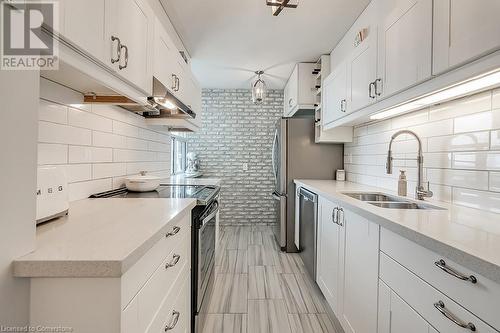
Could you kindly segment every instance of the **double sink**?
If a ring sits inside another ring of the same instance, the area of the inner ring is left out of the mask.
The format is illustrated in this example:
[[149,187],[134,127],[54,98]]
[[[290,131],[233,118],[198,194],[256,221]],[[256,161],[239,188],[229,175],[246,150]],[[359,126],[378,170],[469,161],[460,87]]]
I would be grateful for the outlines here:
[[341,193],[350,197],[367,203],[378,207],[392,209],[412,209],[435,210],[444,210],[443,208],[427,204],[406,200],[402,198],[382,193],[375,193],[365,192],[357,193],[345,192],[347,193]]

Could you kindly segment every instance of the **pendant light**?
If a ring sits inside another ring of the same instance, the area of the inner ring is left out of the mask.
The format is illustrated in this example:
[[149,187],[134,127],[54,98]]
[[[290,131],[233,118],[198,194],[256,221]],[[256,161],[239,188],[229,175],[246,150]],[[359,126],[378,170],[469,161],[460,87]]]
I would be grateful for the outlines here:
[[264,101],[267,93],[267,88],[265,83],[262,79],[261,77],[264,72],[265,71],[260,70],[255,72],[255,75],[256,73],[258,77],[257,79],[252,86],[252,99],[253,103],[258,105],[263,104]]

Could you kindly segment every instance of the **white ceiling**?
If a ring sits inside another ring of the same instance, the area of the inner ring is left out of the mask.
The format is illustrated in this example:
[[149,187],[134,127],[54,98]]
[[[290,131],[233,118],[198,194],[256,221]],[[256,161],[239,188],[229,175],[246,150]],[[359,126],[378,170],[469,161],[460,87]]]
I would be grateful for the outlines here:
[[204,88],[249,88],[255,77],[254,70],[265,69],[264,79],[270,88],[283,88],[292,70],[295,63],[303,61],[315,61],[320,55],[329,53],[353,23],[366,6],[370,0],[299,0],[298,9],[287,8],[277,17],[272,16],[270,7],[266,6],[265,0],[160,0],[192,58],[193,72]]

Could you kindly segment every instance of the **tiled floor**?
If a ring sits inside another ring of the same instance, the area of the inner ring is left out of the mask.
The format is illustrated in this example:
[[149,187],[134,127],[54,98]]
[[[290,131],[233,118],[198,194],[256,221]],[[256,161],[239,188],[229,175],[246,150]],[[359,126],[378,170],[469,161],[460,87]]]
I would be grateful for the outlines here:
[[306,273],[303,263],[298,254],[289,254],[280,252],[271,229],[263,226],[250,226],[248,227],[226,227],[222,229],[219,255],[216,259],[216,276],[213,292],[208,299],[208,315],[202,333],[328,333],[335,333],[333,324],[326,312],[326,302],[318,288]]

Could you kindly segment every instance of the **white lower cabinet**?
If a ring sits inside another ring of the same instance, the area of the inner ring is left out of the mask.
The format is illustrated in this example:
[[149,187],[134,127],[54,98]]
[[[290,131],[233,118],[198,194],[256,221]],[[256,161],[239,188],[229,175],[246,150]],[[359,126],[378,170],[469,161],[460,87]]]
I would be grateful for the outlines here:
[[489,333],[500,332],[500,284],[497,283],[380,226],[380,225],[348,210],[339,203],[320,195],[318,211],[317,258],[317,273],[316,282],[346,333],[451,333],[472,332]]
[[371,333],[376,332],[377,324],[377,305],[378,279],[379,226],[327,199],[320,197],[320,213],[318,235],[317,266],[317,282],[319,286],[346,333]]
[[340,320],[346,333],[372,333],[376,331],[377,323],[377,311],[376,307],[378,294],[378,267],[379,237],[380,226],[348,210],[341,210],[339,218],[343,223],[345,232],[344,261],[342,275],[343,294],[342,295],[341,316]]
[[77,333],[99,332],[116,333],[190,332],[191,312],[190,308],[191,258],[191,213],[187,215],[167,229],[166,233],[175,232],[167,237],[163,236],[131,267],[120,277],[31,278],[30,315],[30,325],[35,326],[41,325],[49,327],[59,325],[72,328],[72,332]]
[[413,309],[382,281],[379,284],[378,319],[378,333],[436,333],[438,332]]
[[342,227],[336,223],[336,216],[338,205],[320,196],[318,208],[318,221],[317,258],[317,275],[316,280],[319,287],[333,311],[336,313],[339,311],[341,293],[340,292],[341,288],[340,277],[341,265],[342,267],[341,255],[343,252],[344,235]]

